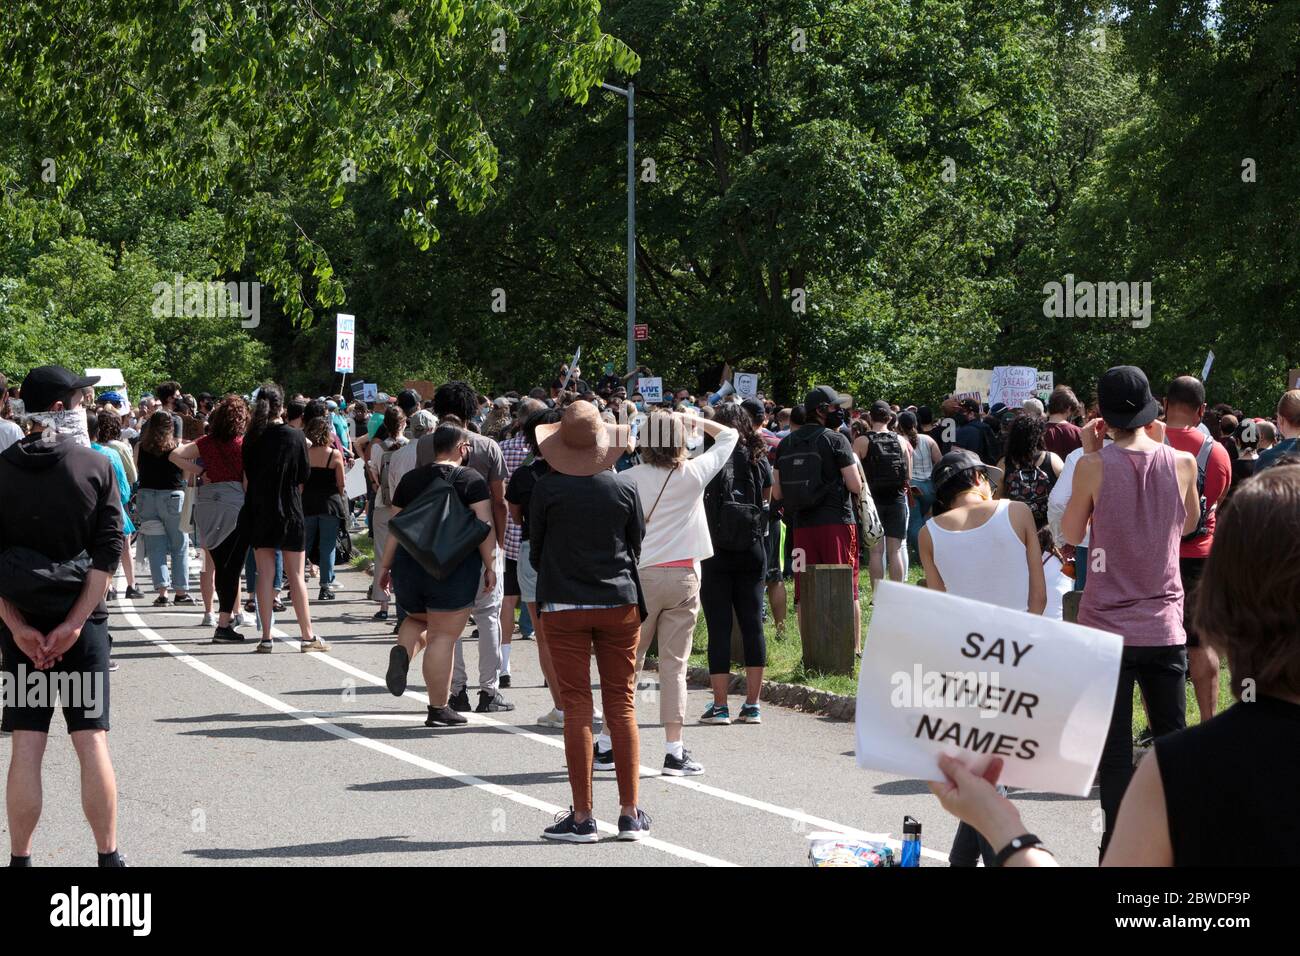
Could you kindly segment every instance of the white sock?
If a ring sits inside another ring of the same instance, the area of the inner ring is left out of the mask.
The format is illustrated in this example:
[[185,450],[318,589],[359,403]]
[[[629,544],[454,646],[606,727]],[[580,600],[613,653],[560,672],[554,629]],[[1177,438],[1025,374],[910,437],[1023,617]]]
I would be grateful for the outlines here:
[[681,741],[671,742],[673,741],[665,741],[665,753],[672,756],[677,759],[682,759],[684,751],[684,743]]
[[553,708],[558,716],[562,719],[564,716],[564,711],[558,708]]
[[612,750],[612,741],[608,734],[602,732],[597,738],[598,749],[603,752],[607,752]]
[[501,660],[501,674],[510,675],[510,658],[511,644],[504,644],[500,646]]

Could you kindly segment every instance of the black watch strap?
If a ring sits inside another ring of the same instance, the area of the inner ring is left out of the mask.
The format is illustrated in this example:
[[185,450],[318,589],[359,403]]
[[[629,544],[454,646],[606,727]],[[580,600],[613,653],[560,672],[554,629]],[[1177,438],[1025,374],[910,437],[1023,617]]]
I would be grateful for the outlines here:
[[1014,838],[996,854],[994,865],[999,867],[1004,866],[1009,858],[1020,851],[1030,848],[1038,848],[1050,853],[1045,847],[1042,840],[1034,834],[1024,834]]

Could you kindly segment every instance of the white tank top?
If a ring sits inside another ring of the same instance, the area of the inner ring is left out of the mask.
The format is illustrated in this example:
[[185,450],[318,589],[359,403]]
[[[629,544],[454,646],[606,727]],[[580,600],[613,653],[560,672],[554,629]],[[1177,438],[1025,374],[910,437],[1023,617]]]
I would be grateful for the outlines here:
[[979,527],[963,531],[951,531],[941,528],[933,517],[926,524],[931,536],[934,560],[948,593],[1024,612],[1028,607],[1029,578],[1024,545],[1011,524],[1008,499],[998,500],[996,511]]

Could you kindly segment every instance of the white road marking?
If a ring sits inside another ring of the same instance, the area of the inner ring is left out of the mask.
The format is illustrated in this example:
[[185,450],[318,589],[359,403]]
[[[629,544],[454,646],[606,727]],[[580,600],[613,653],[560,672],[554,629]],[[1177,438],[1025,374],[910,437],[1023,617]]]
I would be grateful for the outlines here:
[[[862,840],[878,840],[883,836],[805,813],[801,810],[785,807],[705,784],[690,778],[663,776],[659,769],[643,765],[640,768],[640,777],[655,779],[669,785],[678,786],[733,803],[795,821],[816,829],[834,832]],[[472,712],[464,715],[473,723],[490,726],[560,750],[565,749],[562,737],[542,735],[522,727]],[[385,680],[329,654],[311,654],[319,661],[372,684],[385,687]],[[947,864],[948,854],[922,848],[922,856]],[[404,696],[428,705],[428,697],[408,689]],[[272,634],[292,646],[298,641],[273,627]],[[890,838],[886,842],[901,851],[901,842]]]
[[[511,801],[553,815],[566,809],[434,762],[344,728],[291,706],[268,694],[247,685],[186,653],[160,636],[146,625],[131,603],[120,597],[118,603],[130,625],[145,638],[180,661],[229,688],[265,706],[339,738],[418,767],[432,773]],[[736,864],[648,836],[638,842],[643,845],[685,860],[710,866],[732,867]],[[617,834],[617,827],[597,819],[598,828],[606,834]]]

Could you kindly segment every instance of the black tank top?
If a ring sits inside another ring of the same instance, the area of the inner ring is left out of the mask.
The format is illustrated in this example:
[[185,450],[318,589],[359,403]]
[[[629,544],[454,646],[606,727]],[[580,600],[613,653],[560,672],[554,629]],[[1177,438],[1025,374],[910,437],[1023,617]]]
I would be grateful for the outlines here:
[[304,515],[323,515],[331,512],[331,500],[339,494],[333,465],[334,457],[332,451],[327,460],[327,465],[322,467],[311,467],[308,479],[305,483],[302,498]]
[[1175,867],[1245,865],[1300,866],[1300,724],[1300,704],[1262,696],[1253,702],[1239,703],[1205,723],[1154,740],[1164,793]]
[[154,490],[180,490],[184,488],[184,476],[180,469],[169,461],[167,454],[156,455],[140,448],[138,458],[138,479],[140,488]]

